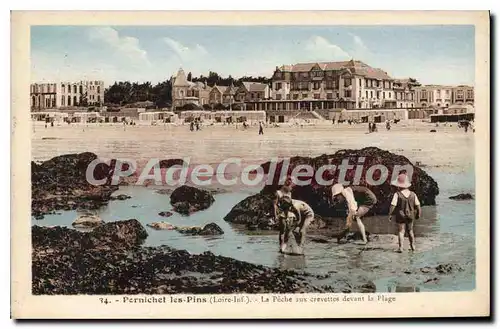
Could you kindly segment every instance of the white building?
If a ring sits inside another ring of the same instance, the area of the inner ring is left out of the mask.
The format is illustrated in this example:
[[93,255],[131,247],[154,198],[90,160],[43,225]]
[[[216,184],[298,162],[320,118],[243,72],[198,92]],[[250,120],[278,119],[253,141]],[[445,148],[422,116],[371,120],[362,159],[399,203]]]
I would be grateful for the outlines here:
[[85,106],[101,106],[104,102],[104,81],[80,81],[78,82],[41,83],[30,84],[30,103],[33,110],[53,109],[62,107]]

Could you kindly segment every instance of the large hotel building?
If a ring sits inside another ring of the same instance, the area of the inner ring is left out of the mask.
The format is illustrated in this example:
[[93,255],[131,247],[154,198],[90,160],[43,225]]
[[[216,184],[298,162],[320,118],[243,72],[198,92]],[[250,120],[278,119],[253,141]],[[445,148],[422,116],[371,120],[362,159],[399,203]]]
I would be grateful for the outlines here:
[[[181,69],[173,80],[172,98],[174,108],[190,102],[198,105],[220,103],[224,105],[241,103],[245,109],[262,110],[270,111],[305,110],[323,112],[328,109],[344,109],[348,110],[357,109],[401,109],[446,108],[452,105],[474,105],[474,88],[470,86],[451,86],[421,85],[414,79],[399,79],[391,77],[387,72],[379,68],[374,68],[361,61],[355,60],[336,62],[301,63],[276,67],[268,90],[264,84],[257,84],[253,86],[254,90],[260,90],[260,93],[253,91],[245,82],[242,87],[218,86],[209,87],[202,83],[190,83],[185,78],[184,73]],[[214,93],[218,94],[218,98],[210,97]]]

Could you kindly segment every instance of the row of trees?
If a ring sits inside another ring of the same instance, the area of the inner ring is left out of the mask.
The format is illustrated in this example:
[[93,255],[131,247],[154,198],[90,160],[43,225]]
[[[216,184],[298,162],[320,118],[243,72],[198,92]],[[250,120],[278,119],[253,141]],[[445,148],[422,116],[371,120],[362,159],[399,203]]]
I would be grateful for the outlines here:
[[[142,83],[125,81],[116,82],[105,90],[104,97],[105,104],[110,105],[117,105],[121,106],[141,102],[153,102],[155,107],[161,108],[170,106],[172,102],[172,84],[170,80],[167,80],[153,85],[149,82]],[[272,79],[264,77],[256,77],[246,76],[236,79],[231,76],[225,77],[220,76],[218,73],[210,71],[207,76],[192,77],[191,71],[187,74],[187,80],[194,82],[203,82],[210,86],[219,85],[229,85],[232,83],[236,86],[241,85],[242,81],[246,81],[266,83],[270,83]]]

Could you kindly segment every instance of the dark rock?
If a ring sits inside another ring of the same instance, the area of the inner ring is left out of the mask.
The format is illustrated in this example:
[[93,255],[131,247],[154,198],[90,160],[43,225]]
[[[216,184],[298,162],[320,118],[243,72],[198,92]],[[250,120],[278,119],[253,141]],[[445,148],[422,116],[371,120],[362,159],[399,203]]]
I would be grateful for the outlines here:
[[173,191],[170,197],[171,203],[174,208],[174,210],[182,214],[188,215],[194,212],[206,209],[212,205],[215,200],[210,192],[193,187],[185,185],[179,187]]
[[[351,181],[354,176],[358,159],[364,157],[363,169],[359,185],[369,187],[377,197],[377,203],[367,215],[387,215],[390,207],[392,196],[395,191],[394,187],[390,185],[393,170],[395,165],[409,165],[413,167],[412,189],[417,195],[422,205],[435,205],[439,189],[437,183],[422,169],[412,164],[406,157],[373,147],[368,147],[360,150],[341,150],[332,155],[322,155],[316,158],[304,157],[291,157],[287,173],[289,176],[295,167],[303,164],[312,166],[316,172],[322,165],[340,165],[344,159],[348,159],[353,168],[348,170],[346,174],[346,180]],[[272,205],[273,195],[279,187],[279,180],[283,162],[279,162],[276,167],[273,184],[265,186],[258,194],[248,197],[233,207],[223,219],[231,223],[256,225],[260,219],[270,217],[273,212]],[[332,183],[329,187],[318,183],[313,175],[311,183],[305,186],[295,186],[292,192],[292,198],[304,201],[310,205],[318,217],[335,218],[345,218],[347,210],[344,203],[332,204],[329,195],[329,188],[338,181],[339,170],[330,172],[326,171],[323,175],[324,180],[332,179]],[[377,164],[384,165],[388,170],[387,179],[381,184],[377,186],[368,186],[365,177],[367,169]],[[261,165],[265,173],[269,173],[270,167],[270,161]],[[324,225],[330,224],[323,220]]]
[[157,214],[160,216],[165,217],[169,217],[173,215],[173,213],[169,211],[163,211]]
[[450,196],[449,199],[456,200],[471,200],[475,198],[469,193],[462,193],[454,196]]
[[355,292],[362,293],[375,293],[376,291],[376,285],[372,282],[371,281],[359,286],[357,286],[354,290]]
[[32,228],[32,245],[34,249],[43,247],[54,249],[64,249],[68,247],[74,247],[88,249],[128,249],[134,246],[140,245],[147,237],[147,233],[141,224],[134,218],[129,220],[112,222],[101,225],[97,227],[90,232],[80,232],[76,230],[62,227],[53,227],[53,228],[34,226]]
[[184,162],[182,159],[165,159],[159,161],[159,167],[162,168],[169,168],[176,165],[181,166],[185,163]]
[[312,237],[310,239],[311,242],[326,244],[332,242],[329,240],[324,238]]
[[176,228],[177,231],[183,234],[194,235],[220,235],[224,234],[224,232],[217,224],[213,223],[209,223],[203,227],[192,227],[184,228],[180,227]]
[[441,264],[437,266],[436,266],[435,270],[439,273],[442,274],[449,274],[458,271],[463,271],[463,268],[460,266],[456,264]]
[[55,210],[96,209],[108,203],[111,198],[111,194],[117,190],[119,187],[111,184],[115,166],[117,161],[113,159],[109,165],[100,162],[96,167],[93,174],[96,180],[105,179],[105,184],[96,186],[87,181],[86,172],[88,167],[91,162],[98,158],[95,154],[88,152],[78,154],[68,154],[55,157],[40,164],[33,162],[31,164],[32,208],[32,214],[35,216],[47,214]]
[[126,200],[132,198],[129,196],[124,194],[120,194],[120,195],[115,196],[110,199],[114,200]]
[[156,247],[141,247],[136,244],[145,235],[145,231],[137,221],[131,220],[124,225],[120,222],[108,223],[89,233],[84,233],[62,227],[48,228],[32,226],[33,247],[32,252],[32,294],[37,295],[124,294],[177,294],[181,293],[200,294],[229,293],[280,293],[309,292],[313,293],[336,292],[332,286],[319,287],[313,284],[311,275],[257,265],[221,256],[217,256],[209,252],[193,255],[184,250],[178,250],[164,246]]

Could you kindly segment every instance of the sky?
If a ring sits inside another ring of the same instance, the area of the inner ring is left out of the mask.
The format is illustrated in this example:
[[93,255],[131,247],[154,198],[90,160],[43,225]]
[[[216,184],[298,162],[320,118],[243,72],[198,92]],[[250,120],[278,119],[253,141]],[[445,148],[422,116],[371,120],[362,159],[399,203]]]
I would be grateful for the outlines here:
[[159,82],[169,79],[180,67],[196,76],[213,71],[223,76],[271,76],[277,66],[305,62],[360,60],[373,67],[381,68],[394,78],[415,78],[424,84],[445,84],[449,85],[474,84],[475,64],[474,26],[461,25],[449,26],[401,26],[31,26],[31,82],[93,80],[104,80],[106,85],[118,81]]

